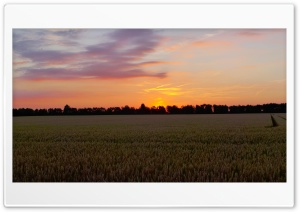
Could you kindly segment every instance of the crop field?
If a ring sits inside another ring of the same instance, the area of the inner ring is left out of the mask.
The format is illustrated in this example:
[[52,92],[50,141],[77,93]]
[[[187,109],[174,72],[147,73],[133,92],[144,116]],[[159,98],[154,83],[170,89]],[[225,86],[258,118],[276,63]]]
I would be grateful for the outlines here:
[[197,115],[122,115],[82,116],[53,116],[13,117],[13,182],[20,182],[286,182],[286,114],[277,114],[273,115],[279,126],[273,128],[270,114],[227,114]]

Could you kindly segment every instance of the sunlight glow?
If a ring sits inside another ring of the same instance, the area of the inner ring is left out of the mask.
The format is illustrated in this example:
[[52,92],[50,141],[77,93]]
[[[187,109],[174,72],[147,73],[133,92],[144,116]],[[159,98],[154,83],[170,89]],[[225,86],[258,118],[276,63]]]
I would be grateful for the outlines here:
[[245,104],[286,103],[286,29],[13,29],[13,108],[41,108],[62,107],[67,104],[73,107],[108,107],[129,105],[135,107],[139,107],[141,103],[147,103],[147,107],[171,105],[222,104],[232,105]]

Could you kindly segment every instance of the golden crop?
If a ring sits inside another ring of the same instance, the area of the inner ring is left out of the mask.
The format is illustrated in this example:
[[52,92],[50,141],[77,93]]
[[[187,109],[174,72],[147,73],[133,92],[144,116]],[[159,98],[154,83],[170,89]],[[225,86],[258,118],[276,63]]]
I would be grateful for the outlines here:
[[[270,114],[230,114],[218,115],[131,115],[91,116],[65,116],[13,117],[13,182],[20,182],[286,182],[286,120],[275,115],[279,127],[271,127]],[[285,118],[285,114],[279,115]]]

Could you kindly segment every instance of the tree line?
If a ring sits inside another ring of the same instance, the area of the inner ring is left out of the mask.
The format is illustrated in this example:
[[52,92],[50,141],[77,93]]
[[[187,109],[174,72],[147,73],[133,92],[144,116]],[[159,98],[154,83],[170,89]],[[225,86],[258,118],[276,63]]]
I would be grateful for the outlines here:
[[228,114],[251,113],[286,113],[286,103],[277,104],[275,103],[268,103],[270,104],[256,105],[235,105],[231,106],[223,105],[217,105],[205,104],[193,106],[194,105],[187,105],[179,107],[175,105],[171,106],[162,106],[154,107],[156,106],[148,107],[143,103],[139,108],[130,107],[127,105],[123,107],[113,107],[105,108],[101,107],[85,108],[73,108],[66,104],[63,109],[59,108],[40,109],[22,108],[16,109],[18,108],[13,108],[13,116],[40,116],[63,115],[117,115],[140,114]]

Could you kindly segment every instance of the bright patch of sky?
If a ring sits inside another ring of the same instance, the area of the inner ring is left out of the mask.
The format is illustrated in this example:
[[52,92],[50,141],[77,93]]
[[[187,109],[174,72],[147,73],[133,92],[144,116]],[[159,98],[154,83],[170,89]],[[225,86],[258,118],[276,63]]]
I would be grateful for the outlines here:
[[[257,104],[273,102],[281,103],[286,101],[286,33],[284,29],[13,29],[13,40],[14,107],[30,107],[34,108],[47,107],[62,107],[67,103],[75,107],[104,106],[121,106],[128,105],[137,106],[143,103],[150,105],[168,104],[175,105],[211,103],[216,104]],[[50,105],[46,105],[47,100]]]

